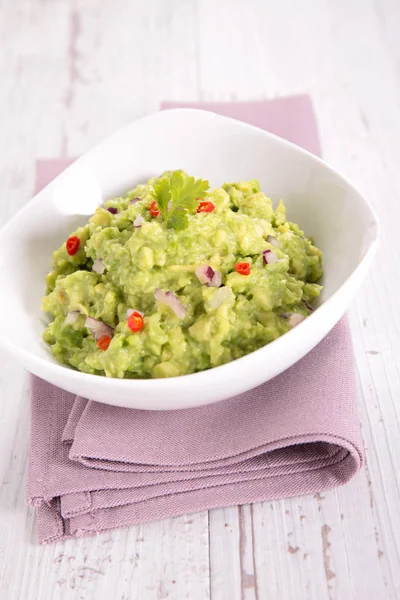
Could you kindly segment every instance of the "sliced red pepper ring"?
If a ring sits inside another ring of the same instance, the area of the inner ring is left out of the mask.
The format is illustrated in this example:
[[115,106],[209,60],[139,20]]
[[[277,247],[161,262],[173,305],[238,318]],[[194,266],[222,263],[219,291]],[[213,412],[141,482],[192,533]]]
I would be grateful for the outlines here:
[[150,204],[149,211],[151,215],[151,216],[156,217],[160,214],[160,209],[159,211],[157,203],[154,199]]
[[75,236],[72,236],[67,239],[66,243],[66,247],[67,253],[71,256],[75,255],[78,251],[80,246],[80,241],[79,237]]
[[96,344],[98,348],[104,351],[106,351],[108,348],[111,342],[111,337],[107,335],[104,335],[98,340]]
[[200,202],[197,208],[197,213],[208,212],[206,213],[211,212],[215,210],[215,205],[210,201],[203,201],[201,202]]
[[138,332],[143,329],[144,325],[144,320],[142,315],[137,311],[133,311],[128,318],[127,323],[130,330],[135,333]]
[[237,273],[238,273],[242,275],[246,275],[246,276],[250,274],[250,264],[247,262],[239,262],[241,263],[237,263],[233,266]]

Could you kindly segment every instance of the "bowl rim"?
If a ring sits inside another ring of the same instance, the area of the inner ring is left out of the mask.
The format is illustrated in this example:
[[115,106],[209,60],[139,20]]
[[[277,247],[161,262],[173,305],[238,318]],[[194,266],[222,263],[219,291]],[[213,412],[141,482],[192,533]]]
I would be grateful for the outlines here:
[[[61,176],[74,168],[74,165],[84,162],[103,146],[126,131],[138,124],[175,113],[176,114],[190,113],[198,116],[232,122],[235,126],[239,125],[246,129],[250,129],[284,147],[290,148],[320,165],[339,180],[361,199],[371,218],[371,240],[368,247],[359,263],[338,289],[311,314],[307,317],[306,321],[322,318],[325,313],[329,313],[331,305],[335,302],[337,297],[363,269],[370,265],[378,244],[380,233],[379,221],[375,209],[355,185],[317,156],[290,141],[254,125],[210,111],[193,108],[172,108],[151,113],[129,123],[105,138],[71,164],[25,204],[17,212],[0,230],[0,241],[21,217],[25,211],[56,183]],[[22,357],[24,364],[36,367],[38,371],[47,370],[47,374],[52,372],[58,380],[57,374],[67,374],[76,383],[85,379],[87,383],[93,382],[95,384],[101,382],[106,386],[121,389],[135,389],[139,392],[152,388],[153,392],[167,393],[178,386],[186,386],[210,383],[216,372],[220,375],[227,374],[233,365],[245,366],[247,362],[252,361],[255,355],[259,356],[269,348],[273,347],[277,351],[291,340],[294,345],[297,337],[302,335],[305,320],[295,328],[268,344],[244,356],[221,365],[193,373],[169,378],[123,379],[85,373],[71,367],[38,356],[14,344],[0,334],[0,346],[14,356]]]

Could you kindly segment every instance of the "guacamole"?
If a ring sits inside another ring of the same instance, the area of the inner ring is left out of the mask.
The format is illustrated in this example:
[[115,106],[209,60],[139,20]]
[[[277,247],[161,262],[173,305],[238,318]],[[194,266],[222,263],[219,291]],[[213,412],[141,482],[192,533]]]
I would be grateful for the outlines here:
[[86,225],[80,227],[54,252],[52,269],[47,278],[47,290],[41,308],[52,316],[43,336],[57,360],[86,373],[122,378],[158,378],[185,375],[218,366],[243,356],[271,342],[288,331],[312,312],[311,302],[320,294],[321,286],[316,283],[322,276],[321,252],[296,224],[287,220],[285,207],[282,199],[275,208],[256,180],[230,183],[209,191],[208,182],[197,180],[181,171],[165,173],[98,207]]

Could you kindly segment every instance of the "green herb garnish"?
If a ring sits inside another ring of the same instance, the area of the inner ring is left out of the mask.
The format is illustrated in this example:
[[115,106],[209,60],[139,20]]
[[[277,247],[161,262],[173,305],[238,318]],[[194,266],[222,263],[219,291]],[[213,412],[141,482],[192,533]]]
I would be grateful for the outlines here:
[[153,189],[154,191],[153,196],[156,201],[161,214],[168,228],[173,228],[176,230],[184,230],[188,225],[188,212],[193,212],[197,207],[199,198],[203,198],[209,187],[209,182],[204,180],[186,176],[182,171],[174,171],[174,172],[164,175],[154,183]]

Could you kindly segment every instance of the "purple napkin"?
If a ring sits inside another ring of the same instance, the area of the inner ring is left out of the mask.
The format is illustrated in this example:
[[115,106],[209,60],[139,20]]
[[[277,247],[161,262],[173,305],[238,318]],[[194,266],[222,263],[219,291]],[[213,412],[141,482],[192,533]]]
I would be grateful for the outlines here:
[[[48,542],[71,536],[78,537],[119,527],[207,509],[317,492],[347,482],[362,466],[363,453],[357,410],[352,347],[348,323],[345,317],[318,346],[289,370],[264,385],[234,398],[209,406],[180,411],[156,412],[117,408],[76,397],[32,376],[31,432],[27,490],[28,503],[38,507],[38,534],[40,542]],[[300,97],[253,103],[199,105],[219,113],[237,117],[282,135],[314,152],[319,153],[317,130],[311,104],[308,97]],[[39,161],[37,173],[38,188],[44,185],[70,161]]]

